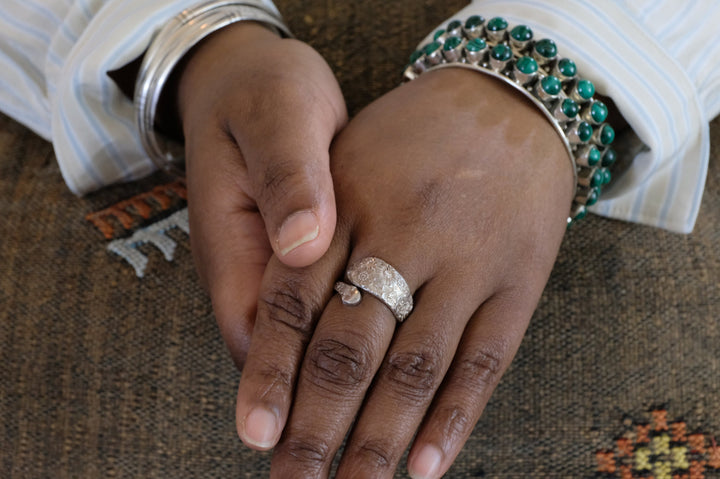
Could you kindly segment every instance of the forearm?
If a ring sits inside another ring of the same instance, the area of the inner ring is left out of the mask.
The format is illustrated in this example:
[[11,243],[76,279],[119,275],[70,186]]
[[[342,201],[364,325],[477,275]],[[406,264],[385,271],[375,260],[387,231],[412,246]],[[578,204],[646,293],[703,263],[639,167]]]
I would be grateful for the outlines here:
[[[0,9],[0,103],[1,109],[53,142],[57,159],[66,182],[73,193],[82,194],[115,182],[134,180],[154,171],[154,166],[141,146],[134,118],[134,108],[132,102],[109,76],[109,72],[121,69],[141,57],[159,28],[182,11],[203,2],[196,0],[108,0],[87,6],[87,2],[46,0],[39,9],[19,0],[7,0]],[[271,0],[249,0],[254,3],[276,12]]]

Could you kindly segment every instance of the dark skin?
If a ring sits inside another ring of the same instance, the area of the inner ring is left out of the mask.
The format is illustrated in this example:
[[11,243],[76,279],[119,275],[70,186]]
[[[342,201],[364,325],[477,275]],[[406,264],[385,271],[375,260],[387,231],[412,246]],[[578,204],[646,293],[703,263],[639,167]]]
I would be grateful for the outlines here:
[[[200,278],[209,290],[218,323],[235,362],[242,367],[254,321],[258,290],[268,259],[274,254],[289,266],[300,267],[311,264],[324,254],[332,239],[336,222],[335,201],[329,167],[329,144],[348,119],[341,91],[332,72],[320,55],[307,45],[295,40],[281,39],[264,27],[251,22],[242,22],[228,27],[211,36],[193,52],[183,71],[178,87],[178,108],[185,136],[187,180],[190,199],[189,209],[193,251]],[[281,243],[283,226],[293,217],[298,218],[302,221],[294,226],[295,248],[288,252]],[[298,245],[297,237],[307,241]]]
[[[237,39],[230,35],[205,44],[192,58],[180,84],[181,113],[187,144],[192,244],[200,275],[208,285],[221,330],[236,363],[244,366],[237,401],[237,431],[247,446],[260,450],[275,448],[270,477],[327,477],[334,454],[352,425],[337,477],[391,477],[416,432],[408,463],[412,477],[435,478],[446,472],[466,441],[494,389],[515,354],[550,273],[563,236],[574,185],[569,160],[557,133],[534,106],[501,82],[461,68],[432,72],[392,91],[366,108],[338,134],[329,153],[338,223],[327,252],[311,265],[299,268],[273,250],[271,220],[257,211],[264,194],[261,170],[282,157],[268,154],[255,164],[248,157],[261,152],[243,144],[243,136],[280,139],[266,122],[248,122],[244,112],[254,103],[218,86],[207,90],[211,97],[193,96],[199,85],[215,82],[211,67]],[[351,263],[367,256],[378,256],[393,265],[406,279],[416,300],[412,314],[399,325],[387,307],[368,294],[356,308],[343,305],[331,288]],[[310,104],[287,104],[307,112],[325,116],[284,132],[306,138],[327,135],[327,145],[345,120],[334,105],[315,111],[324,94]],[[264,38],[263,48],[286,40]],[[333,191],[322,175],[318,188]],[[294,90],[280,88],[278,98]]]

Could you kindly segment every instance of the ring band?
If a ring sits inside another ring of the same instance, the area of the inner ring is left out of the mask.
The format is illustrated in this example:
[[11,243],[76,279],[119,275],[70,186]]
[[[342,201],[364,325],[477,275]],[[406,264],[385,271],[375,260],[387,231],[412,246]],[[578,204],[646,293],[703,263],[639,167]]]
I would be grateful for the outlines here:
[[347,281],[352,284],[341,282],[335,283],[335,290],[339,293],[344,305],[358,305],[362,298],[360,289],[374,296],[386,305],[391,311],[397,320],[401,322],[410,314],[413,308],[413,299],[408,285],[403,276],[391,265],[377,257],[367,257],[350,266],[346,272]]

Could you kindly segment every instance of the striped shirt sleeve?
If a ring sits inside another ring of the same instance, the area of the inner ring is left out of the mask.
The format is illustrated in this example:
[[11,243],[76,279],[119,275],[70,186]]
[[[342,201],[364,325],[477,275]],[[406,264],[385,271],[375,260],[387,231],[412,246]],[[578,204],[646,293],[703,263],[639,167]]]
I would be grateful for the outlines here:
[[632,160],[629,170],[616,179],[592,211],[601,215],[665,228],[677,232],[688,233],[692,231],[698,213],[706,176],[709,156],[709,120],[720,113],[720,37],[716,27],[720,22],[720,4],[715,0],[695,0],[683,2],[680,9],[676,0],[606,0],[601,2],[585,0],[475,0],[457,15],[457,19],[480,13],[483,17],[503,16],[512,24],[526,24],[534,30],[538,38],[546,37],[555,40],[562,55],[574,59],[581,75],[593,81],[599,93],[611,97],[645,147]]
[[[62,174],[70,189],[77,194],[82,194],[116,182],[135,180],[150,173],[155,168],[142,149],[135,123],[133,105],[108,76],[108,72],[120,68],[143,54],[157,30],[179,12],[202,2],[198,0],[2,0],[0,7],[0,109],[53,143]],[[277,12],[271,0],[246,0],[258,4]]]

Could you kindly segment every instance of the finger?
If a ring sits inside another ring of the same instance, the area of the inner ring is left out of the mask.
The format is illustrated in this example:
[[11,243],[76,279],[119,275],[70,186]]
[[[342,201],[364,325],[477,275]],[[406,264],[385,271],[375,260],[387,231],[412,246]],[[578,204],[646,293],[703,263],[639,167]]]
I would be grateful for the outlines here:
[[398,329],[346,446],[338,472],[338,477],[357,477],[392,478],[398,463],[416,431],[452,360],[468,320],[477,308],[486,293],[478,291],[465,291],[462,296],[458,296],[458,288],[444,277],[435,277],[423,287],[416,297],[416,305],[412,314]]
[[[333,459],[359,408],[392,339],[397,321],[388,307],[370,294],[364,294],[361,302],[353,307],[344,306],[337,295],[332,298],[318,323],[304,358],[298,382],[292,412],[282,438],[275,451],[271,465],[271,476],[276,477],[326,477]],[[378,255],[382,258],[399,258],[392,263],[408,283],[411,292],[415,291],[423,278],[409,267],[402,268],[405,263],[400,256]],[[350,264],[365,256],[354,254]]]
[[338,297],[333,297],[322,317],[302,365],[302,371],[298,382],[292,414],[285,428],[283,436],[274,453],[271,466],[271,477],[327,477],[331,463],[381,362],[384,352],[391,340],[395,319],[387,307],[370,298],[363,299],[360,305],[350,309],[342,305]]
[[[326,251],[332,239],[336,220],[335,198],[329,167],[329,141],[302,138],[315,144],[295,145],[299,139],[289,137],[303,134],[298,131],[290,131],[285,127],[273,125],[269,131],[287,131],[283,136],[284,140],[279,139],[271,146],[243,149],[252,152],[247,156],[250,172],[257,189],[256,196],[259,209],[265,221],[268,236],[275,253],[283,263],[296,267],[306,266],[318,260]],[[285,122],[280,117],[274,121]]]
[[238,391],[236,414],[238,434],[247,446],[259,450],[268,450],[276,445],[284,426],[291,406],[296,379],[305,350],[317,320],[332,294],[333,283],[340,275],[347,256],[347,239],[339,228],[337,237],[326,254],[312,266],[300,269],[286,266],[274,256],[268,264],[259,296],[257,317],[250,348]]
[[473,317],[468,325],[450,369],[425,418],[408,457],[408,468],[412,479],[432,479],[441,477],[447,471],[467,440],[498,383],[518,349],[536,303],[507,296],[494,296],[483,305]]
[[259,288],[266,263],[273,252],[265,236],[264,224],[251,199],[244,194],[240,183],[248,174],[243,168],[241,155],[232,139],[210,128],[200,132],[189,132],[186,142],[188,201],[192,248],[197,270],[210,295],[217,323],[233,359],[238,367],[242,368],[250,343],[250,336],[254,320]]
[[274,250],[285,263],[294,266],[305,266],[316,260],[324,253],[331,241],[335,224],[334,200],[328,165],[328,150],[333,137],[346,122],[347,115],[342,94],[330,68],[320,55],[310,47],[296,40],[279,38],[275,33],[253,22],[240,22],[225,28],[209,37],[191,57],[181,76],[178,97],[180,115],[184,131],[216,122],[224,133],[234,138],[248,165],[253,190],[247,192],[257,201],[267,229],[267,235]]
[[328,91],[318,92],[316,85],[302,87],[296,82],[279,82],[266,97],[254,99],[240,116],[241,120],[237,126],[231,125],[232,131],[245,157],[254,189],[253,193],[265,222],[271,245],[275,253],[283,263],[296,267],[307,266],[318,260],[326,251],[332,241],[336,220],[335,198],[329,163],[329,149],[334,136],[345,123],[344,105],[339,113],[334,98],[343,98],[333,78],[325,83],[328,90],[335,90],[328,99]]

